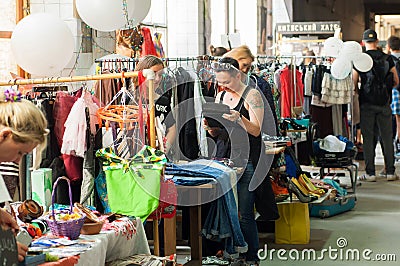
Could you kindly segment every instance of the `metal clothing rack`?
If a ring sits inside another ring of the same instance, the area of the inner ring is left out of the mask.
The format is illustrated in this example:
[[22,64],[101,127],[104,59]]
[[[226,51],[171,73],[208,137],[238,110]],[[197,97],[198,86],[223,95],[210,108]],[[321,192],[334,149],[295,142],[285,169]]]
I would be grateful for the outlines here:
[[[334,57],[324,56],[301,56],[295,55],[287,56],[281,55],[283,56],[277,56],[261,55],[257,55],[256,57],[257,61],[259,59],[275,59],[286,58],[292,59],[291,61],[292,65],[298,58],[308,58],[319,59],[323,62]],[[353,122],[351,124],[349,138],[350,136],[351,141],[354,141],[354,132],[355,126]],[[350,111],[351,119],[354,119],[353,115],[354,115],[353,101],[352,99]],[[351,91],[350,97],[353,98],[353,91]],[[296,83],[296,78],[294,75],[294,80]],[[295,82],[295,84],[295,90],[297,87]],[[296,93],[295,95],[295,102],[296,100]],[[294,74],[295,76],[295,71]]]
[[[203,57],[204,56],[201,56],[197,57],[178,57],[164,58],[160,58],[162,61],[167,62],[189,62],[193,61],[212,60],[216,60],[220,58],[220,57],[211,56],[207,56]],[[116,62],[139,62],[140,60],[140,58],[118,58],[114,59],[97,59],[96,58],[95,63],[109,62],[115,63]]]
[[[127,72],[108,74],[91,75],[83,76],[57,77],[44,78],[26,79],[4,81],[0,81],[0,86],[14,86],[18,85],[41,84],[56,84],[74,82],[78,82],[95,80],[114,79],[122,79],[132,77],[137,77],[139,73],[137,70],[133,72]],[[155,117],[154,98],[154,81],[155,75],[154,71],[148,69],[143,70],[143,75],[149,82],[149,89],[148,93],[149,99],[149,103],[151,103],[149,116],[150,118],[150,132],[149,136],[150,146],[154,148],[156,147]],[[159,256],[159,241],[158,224],[159,223],[155,222],[153,227],[154,233],[154,253]]]

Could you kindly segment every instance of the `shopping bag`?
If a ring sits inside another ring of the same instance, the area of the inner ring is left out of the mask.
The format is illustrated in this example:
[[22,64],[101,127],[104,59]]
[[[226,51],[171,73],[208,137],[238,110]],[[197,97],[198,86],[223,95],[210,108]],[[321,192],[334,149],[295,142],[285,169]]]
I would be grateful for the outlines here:
[[150,214],[156,210],[159,205],[160,195],[160,184],[166,160],[165,154],[155,149],[145,145],[130,161],[117,156],[110,148],[101,149],[96,152],[96,156],[102,161],[103,167],[106,177],[106,186],[108,197],[108,202],[112,212],[130,216],[140,217],[144,221]]
[[275,221],[275,244],[308,244],[310,239],[310,222],[308,204],[302,203],[292,202],[290,203],[285,203],[277,204],[280,217],[279,219]]
[[160,180],[163,166],[158,164],[131,164],[127,170],[122,164],[116,164],[111,166],[107,166],[103,168],[106,175],[106,181],[108,197],[108,201],[112,212],[125,215],[138,217],[142,220],[144,220],[159,206],[160,186]]

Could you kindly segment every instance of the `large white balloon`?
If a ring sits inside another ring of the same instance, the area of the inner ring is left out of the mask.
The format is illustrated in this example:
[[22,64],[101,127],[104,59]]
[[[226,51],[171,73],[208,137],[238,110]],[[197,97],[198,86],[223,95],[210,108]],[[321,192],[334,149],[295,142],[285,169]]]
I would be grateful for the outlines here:
[[[101,31],[107,32],[116,30],[124,26],[127,22],[124,13],[123,0],[76,0],[76,7],[79,14],[81,18],[86,24],[95,29]],[[128,16],[130,11],[129,7],[133,5],[133,0],[127,0],[127,4]]]
[[134,26],[138,25],[141,21],[142,22],[149,12],[151,5],[151,0],[133,0],[133,10],[132,14],[129,14],[130,19],[132,19],[133,23]]
[[368,54],[364,53],[360,53],[354,58],[353,63],[355,68],[361,72],[368,72],[373,66],[373,61],[371,57]]
[[343,43],[342,51],[341,49],[339,56],[342,57],[346,57],[350,59],[350,60],[354,60],[354,58],[358,57],[362,52],[362,48],[360,44],[358,42],[354,41],[347,41]]
[[339,54],[340,50],[341,50],[343,45],[343,41],[341,39],[334,37],[330,37],[324,41],[324,52],[325,56],[333,57],[337,57]]
[[351,73],[352,69],[352,65],[351,61],[347,58],[339,57],[340,58],[336,58],[332,64],[331,69],[331,75],[336,79],[343,79],[347,77]]
[[123,4],[123,0],[76,0],[76,8],[82,20],[91,27],[97,30],[107,32],[116,30],[128,26],[128,22],[123,8],[127,9],[128,19],[132,21],[132,26],[138,25],[147,15],[151,6],[151,0],[126,0],[126,7]]
[[44,76],[49,76],[59,73],[68,63],[71,59],[74,49],[74,39],[71,31],[65,22],[52,14],[40,13],[27,16],[16,25],[11,38],[11,49],[17,64],[23,69],[29,73]]

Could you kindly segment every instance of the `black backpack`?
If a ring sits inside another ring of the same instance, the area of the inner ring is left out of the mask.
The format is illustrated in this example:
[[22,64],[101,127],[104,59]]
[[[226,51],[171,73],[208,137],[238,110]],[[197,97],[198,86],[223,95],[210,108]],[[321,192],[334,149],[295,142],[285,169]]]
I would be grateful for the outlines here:
[[362,82],[362,89],[360,92],[360,97],[367,102],[372,104],[381,106],[388,104],[391,98],[391,92],[393,81],[392,71],[390,72],[388,59],[389,55],[383,53],[377,57],[371,56],[373,60],[373,68],[364,74],[364,82]]

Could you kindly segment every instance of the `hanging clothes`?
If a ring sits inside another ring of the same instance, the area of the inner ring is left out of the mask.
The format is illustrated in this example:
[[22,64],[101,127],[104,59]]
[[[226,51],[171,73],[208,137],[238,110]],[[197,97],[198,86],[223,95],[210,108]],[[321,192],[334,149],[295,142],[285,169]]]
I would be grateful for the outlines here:
[[72,107],[67,119],[65,123],[65,129],[61,151],[62,154],[73,155],[83,158],[86,150],[86,131],[87,127],[86,120],[86,106],[89,110],[90,120],[90,131],[94,136],[96,129],[95,123],[97,122],[97,114],[98,107],[93,101],[90,94],[84,90],[81,97],[76,101]]
[[347,104],[351,102],[351,96],[353,89],[353,82],[350,74],[344,79],[339,80],[334,78],[331,74],[325,72],[322,82],[321,99],[323,102],[335,104]]
[[[296,106],[302,106],[304,93],[303,92],[302,73],[296,69],[288,66],[281,71],[280,79],[281,87],[281,117],[287,118],[288,117],[292,117],[292,108]],[[296,80],[294,80],[294,75],[293,71],[295,71]]]
[[143,37],[142,52],[141,50],[140,56],[142,57],[146,55],[152,55],[157,56],[157,54],[152,38],[151,33],[149,28],[145,27],[141,27],[141,30]]
[[[100,100],[103,106],[104,105],[105,105],[113,99],[114,95],[116,95],[119,91],[121,87],[119,80],[115,79],[104,79],[106,80],[102,80],[96,81],[94,88],[94,96]],[[108,74],[112,73],[108,70],[104,70],[103,72],[102,70],[102,74]]]
[[187,160],[193,160],[199,158],[199,146],[197,140],[198,131],[196,125],[194,106],[194,96],[195,98],[194,89],[194,80],[190,74],[186,70],[181,67],[180,66],[176,72],[177,88],[177,96],[179,108],[179,114],[177,119],[178,125],[177,131],[179,132],[179,149],[181,152],[182,159]]
[[165,55],[162,43],[161,42],[162,33],[156,32],[155,31],[153,40],[155,49],[158,57],[163,58],[165,57]]

